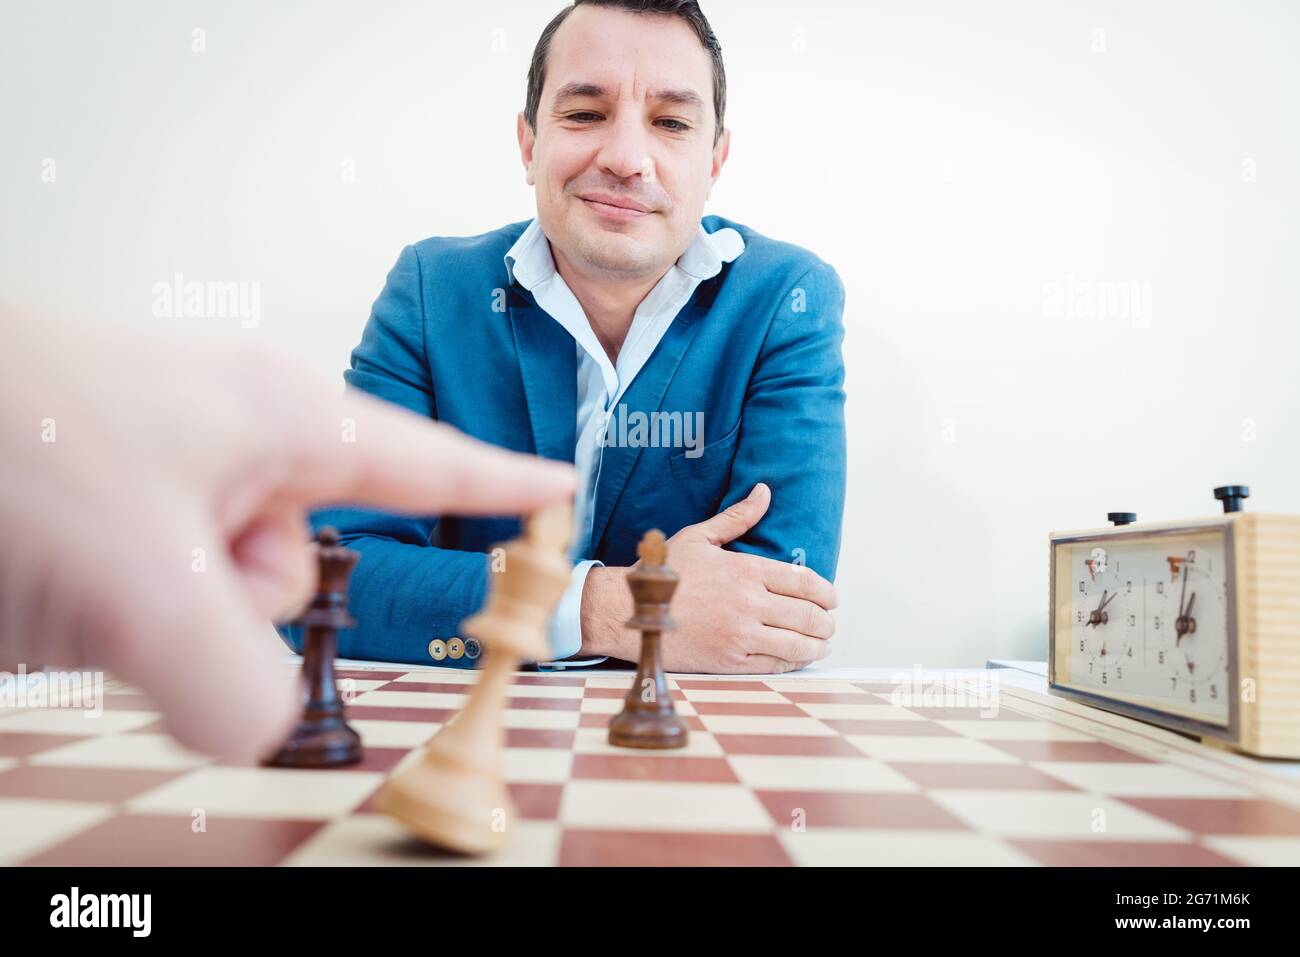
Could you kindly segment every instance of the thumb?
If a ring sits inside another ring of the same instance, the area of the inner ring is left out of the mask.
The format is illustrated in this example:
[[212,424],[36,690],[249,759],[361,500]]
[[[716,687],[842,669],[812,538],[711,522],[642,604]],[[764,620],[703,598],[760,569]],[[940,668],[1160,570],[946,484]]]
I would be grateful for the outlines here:
[[734,503],[713,517],[694,526],[696,533],[702,535],[711,544],[719,546],[730,542],[742,535],[759,522],[769,508],[771,496],[769,487],[763,483],[758,483],[746,498]]

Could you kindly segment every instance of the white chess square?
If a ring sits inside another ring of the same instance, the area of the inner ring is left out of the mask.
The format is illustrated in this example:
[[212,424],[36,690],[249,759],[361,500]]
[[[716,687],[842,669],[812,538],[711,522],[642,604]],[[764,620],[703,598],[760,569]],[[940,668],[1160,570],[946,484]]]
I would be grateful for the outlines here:
[[728,761],[740,780],[749,787],[757,789],[860,792],[914,793],[920,789],[914,782],[889,766],[877,761],[855,757],[819,757],[759,755],[728,755]]
[[777,735],[834,737],[837,733],[825,724],[811,717],[789,717],[734,715],[703,715],[699,719],[712,734],[745,735]]
[[31,856],[108,818],[114,812],[111,804],[65,801],[0,798],[0,865],[11,865],[24,858]]
[[1140,762],[1045,762],[1030,762],[1038,770],[1081,789],[1114,796],[1141,797],[1249,798],[1254,796],[1248,790],[1175,765]]
[[307,820],[326,820],[348,813],[360,804],[383,780],[383,774],[353,770],[213,767],[199,769],[151,790],[127,803],[132,813],[190,814],[199,809],[210,815],[250,818],[277,818]]
[[212,762],[209,757],[185,749],[166,734],[139,733],[106,735],[84,739],[36,754],[29,759],[29,764],[54,766],[164,770],[181,770],[198,767]]
[[461,856],[441,853],[420,843],[416,838],[409,836],[398,822],[380,814],[357,814],[327,825],[283,861],[285,866],[552,866],[558,858],[561,829],[553,822],[519,820],[509,826],[505,847],[497,853],[483,857]]
[[931,799],[978,830],[1006,838],[1096,841],[1117,840],[1186,841],[1191,838],[1187,831],[1114,798],[1086,792],[937,789],[927,792]]
[[754,794],[740,785],[683,783],[650,781],[634,782],[579,780],[569,783],[564,790],[560,810],[560,821],[573,827],[687,831],[723,831],[733,833],[763,833],[772,831],[771,819]]
[[1018,760],[1010,754],[975,739],[959,737],[942,737],[915,735],[845,735],[847,740],[871,757],[888,762],[971,763],[1014,764]]

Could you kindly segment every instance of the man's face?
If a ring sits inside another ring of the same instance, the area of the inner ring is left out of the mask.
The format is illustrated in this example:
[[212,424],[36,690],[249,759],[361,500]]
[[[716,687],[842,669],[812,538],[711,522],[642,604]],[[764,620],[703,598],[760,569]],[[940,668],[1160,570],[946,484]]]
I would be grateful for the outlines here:
[[554,248],[576,269],[592,278],[616,281],[661,275],[684,252],[696,234],[707,196],[726,159],[729,135],[726,131],[714,146],[712,61],[691,27],[681,19],[593,7],[578,7],[564,21],[551,42],[534,134],[520,115],[518,122],[520,146],[529,184],[535,186],[540,226]]

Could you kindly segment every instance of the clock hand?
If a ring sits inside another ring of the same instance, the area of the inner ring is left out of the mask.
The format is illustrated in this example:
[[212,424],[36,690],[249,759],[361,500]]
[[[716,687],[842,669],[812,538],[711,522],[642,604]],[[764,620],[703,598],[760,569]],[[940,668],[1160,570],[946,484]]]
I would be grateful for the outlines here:
[[1194,591],[1187,602],[1185,610],[1180,615],[1176,621],[1176,646],[1182,637],[1195,629],[1195,620],[1191,614],[1195,600],[1196,594]]
[[1094,611],[1090,613],[1088,622],[1085,624],[1097,627],[1102,621],[1102,612],[1106,603],[1107,590],[1104,589],[1099,605]]
[[1183,577],[1182,588],[1180,596],[1179,617],[1181,618],[1184,613],[1183,609],[1186,592],[1186,588],[1189,565],[1186,558],[1184,558],[1183,567]]

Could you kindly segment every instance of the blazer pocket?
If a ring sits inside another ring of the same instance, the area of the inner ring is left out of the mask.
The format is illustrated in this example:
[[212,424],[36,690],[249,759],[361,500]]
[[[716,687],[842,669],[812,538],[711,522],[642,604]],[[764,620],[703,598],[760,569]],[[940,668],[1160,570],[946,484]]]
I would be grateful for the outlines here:
[[[740,421],[723,437],[696,450],[684,449],[671,455],[668,460],[672,474],[676,477],[690,475],[731,463],[739,435]],[[688,457],[688,453],[698,453]]]

